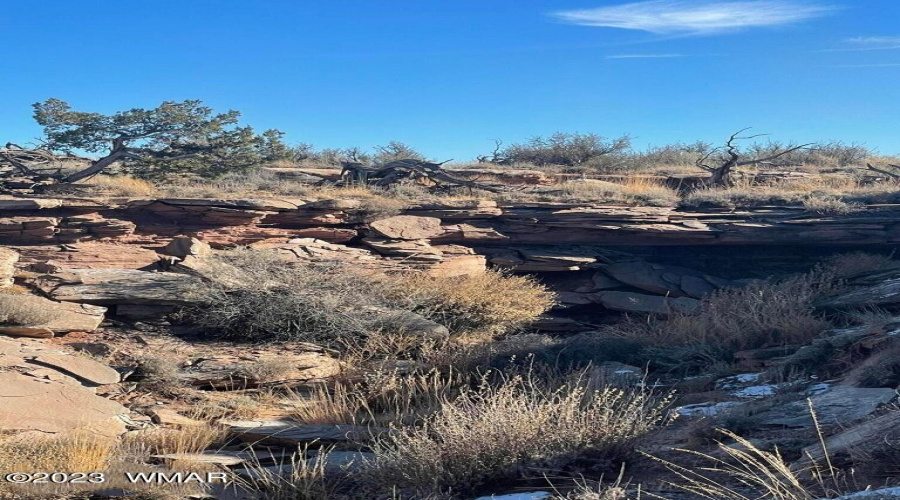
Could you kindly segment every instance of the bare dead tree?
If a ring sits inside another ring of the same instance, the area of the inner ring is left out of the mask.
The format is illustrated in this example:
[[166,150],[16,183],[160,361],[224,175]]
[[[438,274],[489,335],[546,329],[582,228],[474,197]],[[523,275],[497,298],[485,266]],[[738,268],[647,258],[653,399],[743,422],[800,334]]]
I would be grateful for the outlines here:
[[383,187],[409,180],[426,180],[437,186],[446,187],[464,187],[495,192],[504,192],[504,188],[493,186],[458,178],[441,170],[442,166],[451,160],[438,163],[430,162],[414,159],[395,160],[379,167],[370,167],[354,162],[343,162],[342,167],[341,179],[347,182]]
[[[784,167],[797,165],[781,159],[793,152],[804,149],[810,149],[813,143],[809,143],[796,146],[792,146],[761,158],[754,158],[745,160],[741,160],[741,153],[735,142],[741,140],[747,140],[763,136],[767,134],[759,134],[741,137],[740,134],[750,129],[746,128],[731,135],[724,146],[715,148],[700,157],[696,162],[696,166],[712,173],[709,184],[713,186],[726,186],[731,184],[731,176],[735,167],[754,165],[760,165]],[[719,165],[710,165],[711,160],[716,160]]]
[[[882,169],[874,167],[871,163],[866,163],[867,169],[886,175],[894,180],[900,180],[900,174],[899,174]],[[891,164],[889,164],[886,166],[900,170],[900,166]]]
[[479,163],[488,163],[500,165],[506,165],[511,163],[511,160],[501,152],[503,141],[498,139],[494,140],[495,145],[493,150],[490,155],[482,155],[475,157]]

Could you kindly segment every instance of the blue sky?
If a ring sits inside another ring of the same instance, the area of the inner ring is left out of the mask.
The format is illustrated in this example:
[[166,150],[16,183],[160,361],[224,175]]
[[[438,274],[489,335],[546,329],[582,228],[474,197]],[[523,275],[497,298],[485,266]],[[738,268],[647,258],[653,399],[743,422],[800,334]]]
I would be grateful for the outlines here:
[[889,0],[624,1],[586,0],[249,1],[223,0],[9,1],[0,10],[0,43],[4,56],[0,69],[0,141],[26,142],[40,133],[31,118],[31,103],[53,97],[68,101],[78,110],[108,112],[131,107],[152,107],[164,100],[200,99],[218,110],[240,109],[247,124],[286,131],[289,142],[311,142],[320,147],[371,146],[393,140],[405,141],[436,159],[468,159],[491,149],[494,138],[512,142],[557,131],[591,132],[609,136],[631,133],[639,146],[700,139],[717,142],[745,126],[778,140],[805,142],[828,139],[862,142],[891,155],[900,151],[900,2]]

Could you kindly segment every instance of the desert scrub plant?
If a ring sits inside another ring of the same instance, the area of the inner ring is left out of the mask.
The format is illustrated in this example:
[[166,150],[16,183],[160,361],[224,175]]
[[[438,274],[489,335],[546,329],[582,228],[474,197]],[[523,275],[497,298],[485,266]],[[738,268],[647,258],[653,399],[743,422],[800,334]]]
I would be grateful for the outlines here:
[[168,392],[183,386],[184,383],[180,375],[180,371],[178,363],[169,359],[157,356],[145,355],[137,359],[137,368],[134,375],[141,387],[152,391]]
[[372,444],[376,455],[370,474],[372,480],[388,489],[395,487],[417,496],[459,495],[472,493],[489,481],[516,477],[523,468],[533,464],[560,468],[586,450],[596,453],[618,453],[631,440],[654,429],[662,420],[668,400],[641,390],[626,391],[607,387],[595,388],[583,383],[571,383],[555,387],[526,376],[514,376],[498,384],[485,383],[444,403],[439,411],[418,426],[402,427]]
[[209,278],[190,292],[199,305],[185,310],[186,316],[212,336],[249,341],[295,340],[329,343],[333,343],[344,337],[363,337],[378,317],[368,308],[379,303],[378,282],[340,265],[313,265],[297,266],[273,251],[245,249],[238,249],[208,258],[205,276]]
[[188,453],[197,453],[207,449],[220,442],[227,436],[227,432],[224,428],[211,424],[187,426],[180,429],[160,428],[145,429],[135,433],[130,433],[123,438],[121,446],[131,455],[136,457],[161,454]]
[[535,318],[552,305],[552,294],[531,279],[491,272],[475,275],[437,278],[415,273],[385,274],[361,272],[338,264],[309,264],[300,266],[271,251],[246,249],[218,253],[206,261],[204,274],[208,279],[191,291],[192,297],[199,305],[185,309],[185,316],[213,336],[249,341],[296,340],[322,343],[344,348],[353,343],[363,343],[370,334],[386,329],[403,330],[402,320],[410,324],[414,312],[445,326],[457,333],[470,330],[487,331],[493,334],[513,331]]
[[483,273],[450,277],[432,277],[419,273],[410,273],[392,277],[391,296],[395,302],[449,328],[452,333],[475,332],[493,335],[514,332],[537,318],[554,304],[555,295],[533,278],[489,270]]
[[720,289],[704,298],[697,310],[691,313],[674,313],[663,319],[652,319],[648,321],[629,320],[603,329],[607,333],[616,334],[657,345],[703,345],[733,351],[756,348],[769,345],[806,344],[832,325],[813,306],[814,301],[834,288],[834,275],[821,269],[805,274],[791,277],[778,281],[759,281],[739,287]]
[[849,203],[833,196],[810,196],[803,200],[803,206],[807,211],[822,215],[845,215],[863,210],[861,206],[855,203]]
[[40,297],[27,294],[15,293],[8,293],[0,292],[0,325],[25,325],[29,326],[45,324],[49,322],[55,318],[57,313],[49,301]]

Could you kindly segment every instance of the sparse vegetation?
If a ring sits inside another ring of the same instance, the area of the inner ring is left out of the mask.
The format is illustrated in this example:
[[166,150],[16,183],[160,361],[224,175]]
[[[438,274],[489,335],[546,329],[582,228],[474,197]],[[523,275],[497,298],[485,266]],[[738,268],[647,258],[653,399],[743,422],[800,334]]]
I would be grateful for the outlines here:
[[552,303],[552,295],[528,278],[507,276],[493,272],[462,277],[432,278],[414,274],[390,276],[365,272],[338,265],[316,265],[294,266],[274,252],[237,250],[210,259],[207,274],[211,279],[193,293],[202,306],[186,311],[190,318],[216,336],[255,341],[280,339],[322,342],[333,345],[363,341],[369,332],[391,327],[398,316],[390,311],[405,311],[417,313],[440,323],[457,333],[478,330],[494,334],[511,331],[545,311]]
[[483,385],[443,404],[441,410],[418,427],[403,428],[375,444],[376,460],[372,479],[389,488],[396,486],[422,496],[472,493],[487,482],[513,477],[530,464],[559,468],[586,450],[614,455],[621,445],[651,430],[660,423],[667,400],[644,392],[592,387],[581,383],[548,386],[528,378],[516,376],[498,385]]
[[815,271],[808,274],[789,278],[779,281],[762,281],[735,288],[729,288],[716,291],[703,300],[698,311],[694,313],[674,313],[667,318],[648,321],[631,321],[609,327],[610,332],[658,345],[686,345],[717,346],[733,351],[760,347],[768,345],[802,344],[810,341],[830,326],[829,322],[813,309],[813,301],[833,288],[834,275],[824,271]]

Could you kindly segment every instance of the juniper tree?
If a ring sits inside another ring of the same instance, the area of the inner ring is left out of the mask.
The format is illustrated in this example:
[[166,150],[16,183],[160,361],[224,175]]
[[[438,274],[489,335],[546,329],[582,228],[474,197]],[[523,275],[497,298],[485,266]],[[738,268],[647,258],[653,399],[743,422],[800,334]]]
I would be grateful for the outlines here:
[[277,158],[271,157],[284,150],[279,130],[270,130],[258,135],[250,126],[238,126],[239,112],[233,111],[217,114],[197,100],[178,102],[167,101],[152,109],[136,108],[108,115],[92,112],[74,111],[68,103],[58,99],[49,99],[43,102],[34,104],[34,118],[44,129],[45,148],[51,151],[68,153],[79,151],[101,155],[86,168],[62,178],[63,182],[73,182],[93,176],[116,165],[124,171],[143,177],[160,177],[173,173],[190,173],[204,177],[214,177],[228,172],[243,171]]

